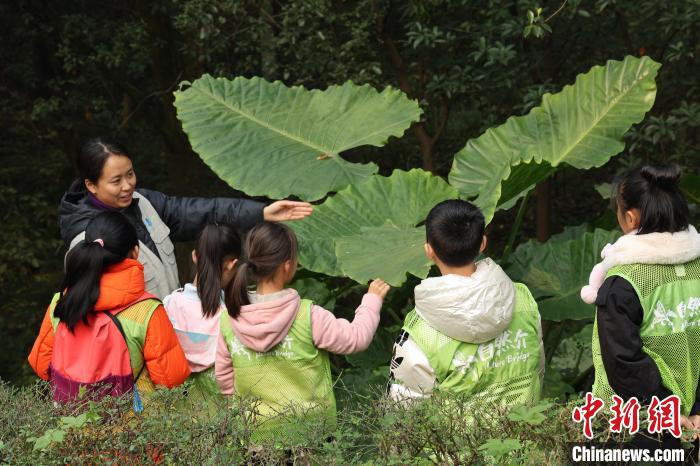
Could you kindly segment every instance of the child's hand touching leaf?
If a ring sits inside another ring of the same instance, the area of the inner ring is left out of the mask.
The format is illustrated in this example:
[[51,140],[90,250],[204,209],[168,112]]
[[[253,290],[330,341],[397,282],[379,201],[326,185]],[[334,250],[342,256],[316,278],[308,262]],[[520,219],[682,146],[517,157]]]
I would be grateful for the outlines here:
[[371,282],[369,286],[368,293],[376,294],[383,299],[387,294],[391,287],[381,279],[376,279]]

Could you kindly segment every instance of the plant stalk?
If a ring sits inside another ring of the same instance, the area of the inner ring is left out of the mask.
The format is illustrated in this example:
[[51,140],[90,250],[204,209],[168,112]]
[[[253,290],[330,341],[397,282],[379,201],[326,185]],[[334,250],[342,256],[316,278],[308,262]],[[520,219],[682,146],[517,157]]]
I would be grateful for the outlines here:
[[502,262],[506,262],[514,246],[515,241],[521,227],[525,212],[528,198],[530,193],[528,191],[522,199],[512,228],[511,229],[506,247],[505,246],[504,252],[502,258]]

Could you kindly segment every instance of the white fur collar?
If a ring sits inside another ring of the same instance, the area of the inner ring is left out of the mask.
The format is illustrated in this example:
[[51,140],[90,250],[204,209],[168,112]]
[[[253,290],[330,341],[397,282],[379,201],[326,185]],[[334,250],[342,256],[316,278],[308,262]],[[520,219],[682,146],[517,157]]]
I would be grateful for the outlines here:
[[639,235],[633,234],[622,236],[614,243],[611,249],[602,262],[606,270],[618,265],[637,264],[678,264],[685,263],[700,257],[700,235],[692,224],[687,230],[674,233],[652,233]]

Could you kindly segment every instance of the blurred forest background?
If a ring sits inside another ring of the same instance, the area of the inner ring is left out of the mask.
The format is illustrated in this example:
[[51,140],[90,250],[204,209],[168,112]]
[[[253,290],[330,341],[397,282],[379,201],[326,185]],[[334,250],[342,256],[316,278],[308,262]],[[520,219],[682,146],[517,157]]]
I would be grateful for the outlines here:
[[[222,0],[89,1],[51,2],[14,0],[0,3],[0,104],[4,110],[0,116],[0,343],[0,378],[20,385],[33,380],[25,360],[51,296],[59,285],[65,248],[58,237],[57,210],[59,199],[75,175],[72,159],[85,138],[101,135],[122,141],[132,153],[139,185],[174,195],[202,196],[241,195],[217,178],[192,151],[176,117],[172,93],[182,80],[193,80],[205,72],[218,76],[259,76],[309,88],[323,88],[349,79],[381,88],[392,84],[419,101],[425,115],[401,139],[392,140],[381,153],[369,147],[345,155],[352,161],[375,161],[384,174],[395,168],[420,167],[445,177],[455,154],[468,139],[538,104],[543,93],[557,91],[591,66],[629,55],[647,55],[664,64],[657,79],[658,93],[652,112],[628,134],[625,152],[602,168],[581,172],[561,170],[537,187],[533,202],[529,202],[520,239],[536,238],[542,241],[566,226],[600,219],[615,227],[608,203],[594,187],[611,179],[624,168],[646,161],[676,161],[688,172],[700,173],[700,0],[607,0],[444,0],[366,1],[316,0],[274,1]],[[502,246],[515,213],[498,212],[489,230],[493,244]],[[178,245],[182,278],[188,279],[186,252],[189,245]]]

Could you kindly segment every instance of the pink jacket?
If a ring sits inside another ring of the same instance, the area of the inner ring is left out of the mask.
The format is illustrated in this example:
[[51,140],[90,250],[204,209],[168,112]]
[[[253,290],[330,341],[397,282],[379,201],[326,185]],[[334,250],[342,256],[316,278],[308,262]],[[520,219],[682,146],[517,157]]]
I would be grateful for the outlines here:
[[[364,351],[371,342],[378,325],[382,299],[376,294],[365,294],[352,322],[341,318],[337,318],[329,311],[314,304],[311,309],[311,324],[313,341],[316,347],[338,354],[350,354]],[[287,334],[296,316],[301,299],[296,290],[287,289],[280,298],[269,301],[255,303],[243,306],[237,319],[231,319],[231,324],[236,335],[245,346],[257,352],[266,352],[282,341]],[[216,352],[215,367],[216,378],[222,393],[226,395],[234,394],[234,369],[229,351],[223,336],[219,335]]]
[[188,362],[191,372],[201,372],[214,366],[217,340],[220,332],[220,314],[226,307],[222,304],[215,316],[208,318],[203,317],[201,303],[195,285],[187,283],[183,289],[179,289],[164,298],[163,303]]

